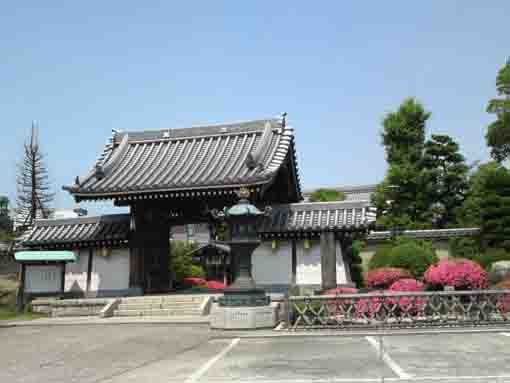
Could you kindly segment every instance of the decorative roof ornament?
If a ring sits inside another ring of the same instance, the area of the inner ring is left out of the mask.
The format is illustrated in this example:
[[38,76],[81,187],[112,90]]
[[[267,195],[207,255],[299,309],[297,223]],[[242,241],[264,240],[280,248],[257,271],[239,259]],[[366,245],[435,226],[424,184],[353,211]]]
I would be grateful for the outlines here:
[[257,168],[260,170],[264,170],[264,159],[266,151],[269,146],[272,134],[272,127],[269,121],[265,123],[263,133],[258,145],[252,153],[248,153],[246,160],[246,166],[251,170]]

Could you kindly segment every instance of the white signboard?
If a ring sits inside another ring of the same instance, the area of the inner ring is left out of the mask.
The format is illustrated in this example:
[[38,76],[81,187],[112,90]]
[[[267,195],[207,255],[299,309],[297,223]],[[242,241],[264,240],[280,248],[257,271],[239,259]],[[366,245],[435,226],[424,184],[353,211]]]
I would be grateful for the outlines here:
[[62,265],[26,265],[25,286],[25,291],[29,293],[46,293],[61,292]]

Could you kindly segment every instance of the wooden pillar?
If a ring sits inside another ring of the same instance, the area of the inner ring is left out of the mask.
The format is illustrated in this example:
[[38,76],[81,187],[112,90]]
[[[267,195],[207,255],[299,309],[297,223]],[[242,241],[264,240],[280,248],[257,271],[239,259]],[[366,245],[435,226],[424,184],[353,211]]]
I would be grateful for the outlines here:
[[19,287],[17,292],[16,303],[16,313],[20,313],[24,310],[25,290],[26,268],[26,267],[25,263],[20,263],[20,276]]
[[66,264],[67,263],[63,262],[61,264],[61,283],[60,290],[62,295],[64,294],[65,290],[65,278]]
[[86,289],[86,293],[90,293],[91,283],[92,272],[93,262],[93,256],[94,252],[92,248],[91,249],[90,247],[88,256],[87,273]]
[[292,239],[291,242],[291,286],[295,286],[297,281],[296,275],[297,273],[297,246],[296,239]]
[[320,237],[321,268],[321,274],[322,278],[321,285],[322,290],[332,289],[337,287],[336,272],[336,254],[335,237],[334,232],[322,231]]

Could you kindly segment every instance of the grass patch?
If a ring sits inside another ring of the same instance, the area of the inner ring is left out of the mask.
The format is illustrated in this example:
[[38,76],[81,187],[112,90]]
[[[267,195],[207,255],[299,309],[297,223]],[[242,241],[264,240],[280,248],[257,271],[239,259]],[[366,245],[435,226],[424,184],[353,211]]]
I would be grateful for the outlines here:
[[5,320],[30,320],[47,317],[47,315],[37,313],[33,313],[28,311],[17,315],[14,309],[7,307],[0,306],[0,321]]

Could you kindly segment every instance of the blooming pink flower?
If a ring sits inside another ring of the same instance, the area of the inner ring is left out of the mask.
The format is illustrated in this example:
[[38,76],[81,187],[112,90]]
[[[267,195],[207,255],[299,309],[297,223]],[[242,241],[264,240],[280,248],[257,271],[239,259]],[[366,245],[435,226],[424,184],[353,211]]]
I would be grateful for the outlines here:
[[327,290],[321,293],[321,295],[331,295],[350,294],[354,294],[358,293],[358,289],[349,287],[338,287],[334,289]]
[[463,259],[461,260],[443,260],[436,264],[429,267],[424,275],[424,281],[428,284],[442,287],[447,286],[451,286],[461,290],[486,289],[488,286],[488,274],[480,265],[472,261]]
[[[411,314],[416,314],[423,309],[426,303],[425,298],[415,297],[400,297],[396,298],[387,298],[386,301],[389,304],[398,304],[398,308],[402,311],[405,311]],[[388,291],[393,292],[419,292],[424,291],[424,284],[414,279],[406,278],[407,279],[402,279],[395,282],[391,285]]]
[[385,267],[386,268],[379,268],[368,272],[366,280],[367,286],[371,288],[385,288],[389,287],[392,283],[401,279],[408,278],[412,275],[405,269]]
[[187,277],[183,279],[183,283],[187,285],[194,286],[204,286],[208,283],[207,282],[205,279],[197,277]]
[[206,286],[208,289],[217,290],[223,290],[225,287],[224,283],[217,281],[212,280],[206,282]]

